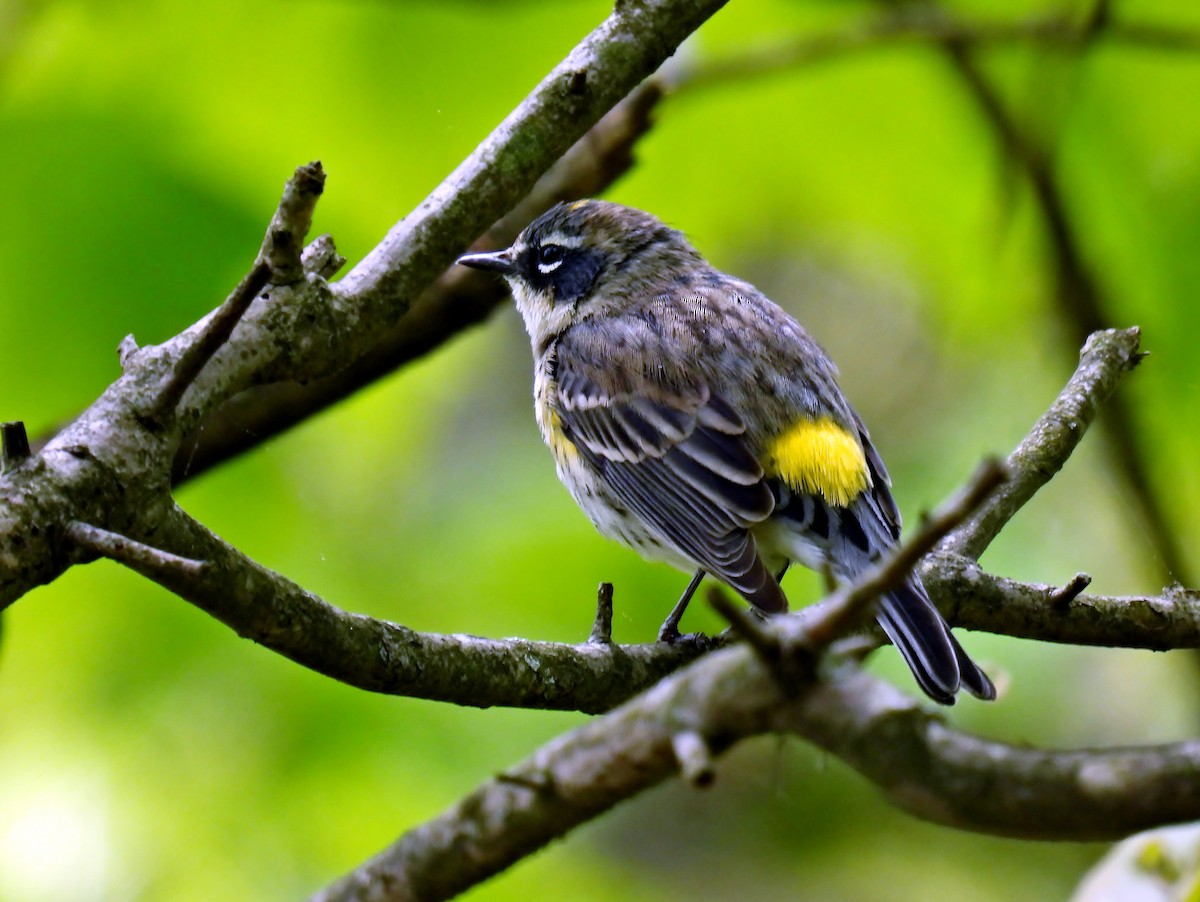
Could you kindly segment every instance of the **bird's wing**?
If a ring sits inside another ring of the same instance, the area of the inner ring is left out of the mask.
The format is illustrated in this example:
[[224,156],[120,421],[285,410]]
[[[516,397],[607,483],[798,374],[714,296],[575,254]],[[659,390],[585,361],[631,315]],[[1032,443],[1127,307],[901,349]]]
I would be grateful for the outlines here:
[[744,441],[746,424],[736,410],[704,383],[691,382],[684,388],[666,385],[654,367],[615,373],[613,361],[573,351],[568,334],[556,349],[553,374],[555,383],[550,400],[561,431],[617,498],[658,538],[734,588],[755,605],[767,611],[785,610],[786,602],[777,582],[766,570],[748,528],[770,516],[775,503],[761,466]]
[[896,502],[890,490],[891,478],[878,452],[871,441],[868,431],[857,413],[852,411],[853,416],[864,452],[866,461],[871,477],[871,495],[876,509],[888,532],[895,542],[899,540],[902,523],[901,516]]

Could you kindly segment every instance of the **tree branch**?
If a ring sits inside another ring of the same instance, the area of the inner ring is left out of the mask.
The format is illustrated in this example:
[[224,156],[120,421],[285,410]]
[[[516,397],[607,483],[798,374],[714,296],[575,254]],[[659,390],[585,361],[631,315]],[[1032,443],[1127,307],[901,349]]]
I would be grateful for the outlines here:
[[711,759],[738,740],[771,729],[772,713],[786,701],[820,686],[815,659],[863,608],[906,576],[920,555],[970,513],[1003,476],[995,462],[981,468],[964,490],[891,554],[805,618],[778,617],[753,628],[762,641],[713,652],[602,718],[551,742],[526,762],[490,781],[441,817],[410,832],[389,849],[313,898],[325,902],[336,900],[443,899],[463,891],[622,800],[680,771],[693,785],[708,786],[716,776]]
[[1200,594],[1177,586],[1165,589],[1160,596],[1104,596],[1078,593],[1063,605],[1060,587],[1017,581],[987,573],[975,561],[961,555],[938,552],[926,558],[921,568],[922,578],[933,601],[953,625],[1020,638],[1079,645],[1164,650],[1200,647]]
[[[854,669],[821,682],[812,670],[796,670],[803,684],[784,688],[756,649],[741,645],[712,653],[606,715],[548,743],[523,762],[486,783],[438,817],[406,833],[394,845],[312,897],[312,902],[352,902],[448,898],[495,874],[582,823],[681,771],[708,784],[714,772],[708,759],[745,738],[774,730],[794,733],[842,759],[884,790],[893,803],[917,816],[962,829],[1029,838],[1083,841],[1115,838],[1146,827],[1200,817],[1200,741],[1114,750],[1046,751],[982,739],[952,729],[891,686]],[[814,642],[801,618],[777,618],[767,627],[793,648]]]
[[724,649],[698,662],[620,708],[548,743],[520,764],[484,784],[440,816],[406,833],[394,845],[314,896],[309,902],[381,902],[405,899],[441,900],[471,887],[616,804],[675,775],[679,766],[674,739],[683,720],[694,737],[706,737],[713,752],[723,751],[742,738],[777,730],[794,734],[839,757],[882,788],[895,805],[921,818],[963,829],[1028,838],[1080,841],[1119,838],[1139,828],[1200,818],[1200,741],[1114,750],[1045,751],[982,739],[950,728],[894,688],[863,673],[815,685],[787,704],[764,665],[746,648]]
[[424,633],[390,622],[339,609],[250,559],[177,508],[159,519],[156,536],[168,552],[76,523],[69,536],[85,548],[115,560],[171,591],[248,638],[314,671],[365,690],[478,707],[499,706],[596,712],[606,711],[719,644],[701,637],[676,644],[615,645],[590,641],[574,644]]
[[151,530],[146,514],[162,510],[171,464],[182,436],[232,396],[255,384],[284,380],[306,381],[334,373],[365,353],[468,242],[530,191],[537,178],[610,108],[655,70],[686,36],[722,5],[721,0],[660,0],[654,3],[621,3],[433,194],[332,290],[317,273],[270,290],[270,303],[251,305],[233,333],[200,372],[179,404],[175,429],[148,430],[137,415],[204,327],[203,322],[162,344],[127,354],[127,371],[98,400],[39,453],[39,465],[0,474],[0,558],[17,562],[0,573],[0,608],[35,586],[57,577],[73,560],[54,545],[60,531],[46,527],[79,519],[132,537]]
[[[265,287],[272,272],[272,266],[268,261],[260,258],[227,299],[205,322],[202,328],[194,335],[193,342],[184,350],[157,396],[151,400],[146,416],[152,424],[161,424],[171,417],[184,393],[191,385],[203,367],[228,339],[236,325],[260,291]],[[123,366],[134,358],[126,352],[122,357]]]
[[1200,741],[1104,750],[1043,750],[980,738],[948,727],[941,718],[928,715],[894,687],[859,672],[849,678],[820,686],[774,718],[773,727],[797,734],[846,762],[882,789],[893,804],[920,818],[964,830],[1029,839],[1068,841],[1113,840],[1148,827],[1200,818]]
[[[451,266],[425,291],[406,316],[385,327],[373,348],[337,373],[303,383],[282,382],[250,387],[205,417],[182,442],[172,465],[172,482],[178,485],[294,426],[385,375],[418,358],[479,323],[508,298],[507,287],[493,276],[463,267]],[[638,86],[595,125],[537,181],[532,191],[473,244],[481,250],[508,246],[528,223],[555,203],[601,194],[633,165],[632,147],[651,127],[651,114],[662,94],[653,79]]]

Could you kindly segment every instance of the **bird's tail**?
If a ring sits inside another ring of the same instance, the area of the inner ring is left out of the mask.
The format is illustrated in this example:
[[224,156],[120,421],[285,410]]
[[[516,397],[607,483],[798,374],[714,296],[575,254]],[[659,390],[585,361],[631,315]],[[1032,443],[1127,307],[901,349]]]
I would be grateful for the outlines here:
[[952,634],[947,624],[930,600],[918,578],[914,575],[881,599],[878,615],[879,622],[908,665],[922,690],[941,704],[953,704],[958,690],[964,688],[978,699],[991,700],[996,697],[996,690],[990,679],[971,659]]

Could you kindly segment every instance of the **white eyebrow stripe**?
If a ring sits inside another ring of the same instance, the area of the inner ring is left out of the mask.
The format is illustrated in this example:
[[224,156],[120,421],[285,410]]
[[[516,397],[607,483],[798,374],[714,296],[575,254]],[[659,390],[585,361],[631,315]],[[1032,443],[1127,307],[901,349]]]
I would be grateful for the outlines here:
[[542,246],[555,245],[568,249],[576,249],[582,246],[583,242],[582,236],[576,235],[570,235],[559,233],[555,233],[544,238],[540,243]]

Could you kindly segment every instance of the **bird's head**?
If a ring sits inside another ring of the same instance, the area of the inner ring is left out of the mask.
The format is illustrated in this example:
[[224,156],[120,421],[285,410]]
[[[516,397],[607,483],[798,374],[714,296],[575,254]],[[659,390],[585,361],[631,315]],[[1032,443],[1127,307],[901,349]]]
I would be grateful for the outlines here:
[[703,262],[681,233],[642,211],[606,201],[586,200],[556,205],[525,228],[509,248],[498,252],[469,254],[459,258],[458,262],[473,268],[496,271],[505,276],[535,347],[580,319],[619,312],[641,297],[667,290],[675,278]]

